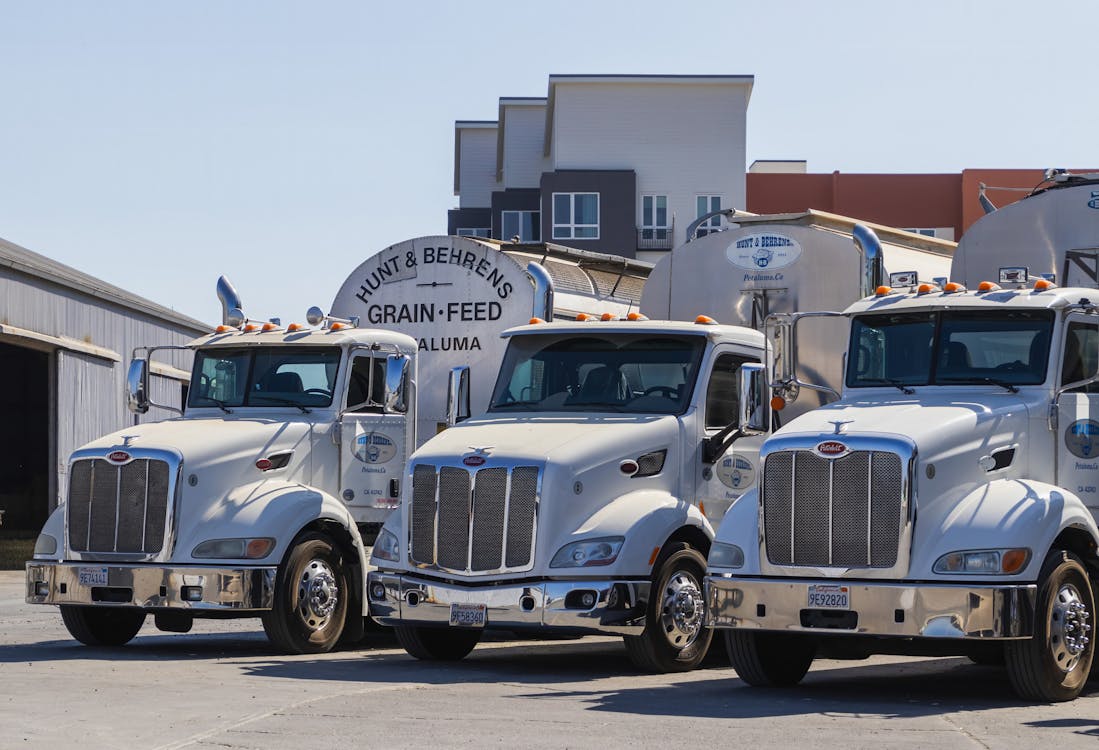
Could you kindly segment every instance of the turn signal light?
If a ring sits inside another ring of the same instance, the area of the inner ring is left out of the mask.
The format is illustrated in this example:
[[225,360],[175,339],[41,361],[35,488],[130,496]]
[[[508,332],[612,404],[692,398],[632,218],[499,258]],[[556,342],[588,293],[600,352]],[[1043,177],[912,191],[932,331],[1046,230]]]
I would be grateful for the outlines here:
[[1028,559],[1028,550],[1024,549],[1009,549],[1003,552],[1001,563],[1001,568],[1004,573],[1013,573],[1017,572],[1024,567]]
[[771,408],[775,411],[780,411],[784,408],[786,404],[786,400],[781,396],[775,395],[777,396],[773,396],[770,402]]
[[877,287],[875,295],[879,297],[889,295],[893,291],[891,287],[884,285]]
[[704,315],[698,315],[694,321],[696,324],[711,325],[717,324],[716,320],[708,316]]

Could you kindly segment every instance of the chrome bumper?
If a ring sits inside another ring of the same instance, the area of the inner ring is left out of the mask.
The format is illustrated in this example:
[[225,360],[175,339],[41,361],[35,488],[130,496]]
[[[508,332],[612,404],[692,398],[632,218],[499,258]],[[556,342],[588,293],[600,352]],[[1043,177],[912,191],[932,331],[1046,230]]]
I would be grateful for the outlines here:
[[[277,567],[238,568],[234,569],[199,567],[162,567],[96,564],[87,562],[73,563],[55,563],[31,561],[26,564],[26,602],[33,604],[71,604],[200,610],[266,610],[272,608]],[[107,585],[80,584],[81,569],[89,571],[107,571]]]
[[[708,625],[717,628],[750,628],[775,631],[808,632],[825,635],[834,634],[961,639],[1014,639],[1030,637],[1033,633],[1037,586],[1033,584],[1005,585],[922,584],[851,582],[840,579],[757,579],[708,576],[705,581]],[[849,587],[850,609],[842,613],[808,608],[808,587],[815,584],[837,584]]]
[[368,578],[369,607],[371,616],[380,624],[391,626],[399,625],[450,626],[451,603],[486,604],[486,628],[517,630],[557,629],[576,633],[626,635],[640,635],[644,628],[649,585],[649,581],[617,581],[595,580],[549,581],[518,585],[481,586],[477,587],[450,585],[402,574],[371,572]]

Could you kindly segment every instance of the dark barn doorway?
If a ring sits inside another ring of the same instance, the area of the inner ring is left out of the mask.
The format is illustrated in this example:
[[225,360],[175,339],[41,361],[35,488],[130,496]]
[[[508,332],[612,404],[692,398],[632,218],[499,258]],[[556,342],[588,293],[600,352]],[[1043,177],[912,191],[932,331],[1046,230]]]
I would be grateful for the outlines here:
[[49,513],[49,382],[49,355],[41,351],[0,343],[0,510],[4,511],[0,533],[0,560],[17,545],[20,549],[20,557],[26,544],[15,545],[16,540],[34,539],[44,523]]

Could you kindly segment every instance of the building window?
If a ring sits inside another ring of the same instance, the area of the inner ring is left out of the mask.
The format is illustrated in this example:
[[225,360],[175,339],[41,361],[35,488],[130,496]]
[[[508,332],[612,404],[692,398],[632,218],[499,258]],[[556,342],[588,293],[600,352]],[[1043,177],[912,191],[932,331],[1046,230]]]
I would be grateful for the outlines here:
[[553,205],[553,228],[552,235],[554,239],[599,239],[599,193],[554,193],[552,197]]
[[502,228],[501,239],[508,240],[518,236],[520,242],[541,242],[540,211],[502,211]]
[[670,226],[666,195],[643,195],[642,199],[641,224],[641,240],[664,240],[669,238]]
[[[708,213],[721,209],[721,196],[713,195],[698,195],[696,198],[696,219]],[[696,237],[702,237],[706,235],[720,230],[723,217],[715,216],[698,226],[696,233]]]
[[488,238],[491,237],[491,228],[457,228],[456,232],[458,236],[464,236]]

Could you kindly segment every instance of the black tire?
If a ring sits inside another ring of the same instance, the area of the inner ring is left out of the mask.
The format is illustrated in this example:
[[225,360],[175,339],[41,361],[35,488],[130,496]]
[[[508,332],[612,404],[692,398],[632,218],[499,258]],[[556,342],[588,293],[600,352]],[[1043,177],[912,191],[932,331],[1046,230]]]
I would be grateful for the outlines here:
[[713,635],[712,629],[705,627],[705,613],[702,587],[706,566],[704,555],[685,543],[677,543],[655,568],[644,630],[640,636],[624,636],[628,656],[636,667],[647,672],[664,673],[689,671],[698,667],[706,657]]
[[1095,647],[1094,632],[1089,632],[1095,623],[1095,594],[1083,564],[1072,552],[1053,549],[1046,557],[1039,579],[1034,635],[1027,640],[1008,641],[1005,646],[1006,665],[1013,689],[1021,698],[1044,702],[1059,702],[1072,700],[1079,695],[1086,683],[1094,657]]
[[797,684],[803,679],[814,659],[816,650],[815,644],[808,636],[752,630],[730,629],[725,632],[726,644],[732,666],[742,680],[752,686],[765,687],[785,687]]
[[331,538],[322,533],[310,532],[300,536],[288,553],[276,576],[273,609],[264,612],[261,617],[266,636],[278,649],[291,654],[312,654],[329,652],[337,644],[343,632],[348,609],[349,595],[349,578],[339,549]]
[[77,640],[89,646],[122,646],[134,638],[141,628],[146,618],[145,610],[130,608],[72,605],[60,605],[62,619],[70,634]]
[[483,630],[478,629],[456,628],[440,628],[405,626],[396,626],[394,630],[399,644],[412,656],[420,660],[437,661],[457,661],[462,659],[472,651],[481,638]]

